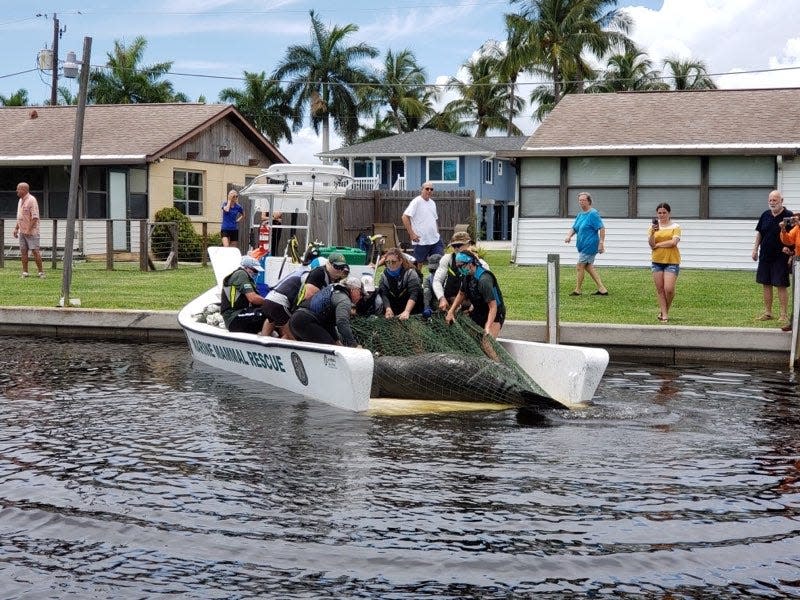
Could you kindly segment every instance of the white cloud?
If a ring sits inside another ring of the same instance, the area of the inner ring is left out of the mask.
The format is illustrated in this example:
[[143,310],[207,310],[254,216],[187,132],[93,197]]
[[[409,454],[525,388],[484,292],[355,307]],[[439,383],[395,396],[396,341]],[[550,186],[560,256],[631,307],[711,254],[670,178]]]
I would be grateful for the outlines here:
[[[322,141],[321,134],[317,135],[311,127],[303,127],[299,132],[293,133],[293,143],[289,144],[284,141],[279,145],[279,149],[287,158],[291,163],[300,164],[317,164],[322,161],[314,155],[322,151]],[[335,132],[331,131],[330,136],[330,150],[339,148],[343,145],[343,141]]]

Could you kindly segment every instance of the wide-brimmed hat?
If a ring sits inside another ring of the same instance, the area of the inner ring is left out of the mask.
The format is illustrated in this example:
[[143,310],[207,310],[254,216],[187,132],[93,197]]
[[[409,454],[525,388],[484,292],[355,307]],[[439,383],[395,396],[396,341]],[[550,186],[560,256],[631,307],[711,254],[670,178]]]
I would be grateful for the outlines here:
[[453,234],[449,245],[458,244],[470,244],[471,240],[469,233],[465,231],[458,231]]

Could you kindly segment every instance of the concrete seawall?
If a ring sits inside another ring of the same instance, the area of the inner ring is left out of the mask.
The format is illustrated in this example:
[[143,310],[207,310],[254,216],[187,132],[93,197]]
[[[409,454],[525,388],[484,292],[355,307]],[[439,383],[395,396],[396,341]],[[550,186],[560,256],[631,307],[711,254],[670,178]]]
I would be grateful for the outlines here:
[[[791,336],[779,329],[745,328],[713,328],[664,325],[630,325],[562,323],[560,327],[560,343],[607,348],[612,361],[664,365],[719,363],[788,368]],[[185,343],[185,337],[177,321],[177,311],[116,310],[65,308],[0,307],[0,335],[29,335],[73,339],[101,339],[115,341]],[[502,333],[505,338],[542,342],[546,340],[546,326],[544,322],[521,321],[506,321]]]

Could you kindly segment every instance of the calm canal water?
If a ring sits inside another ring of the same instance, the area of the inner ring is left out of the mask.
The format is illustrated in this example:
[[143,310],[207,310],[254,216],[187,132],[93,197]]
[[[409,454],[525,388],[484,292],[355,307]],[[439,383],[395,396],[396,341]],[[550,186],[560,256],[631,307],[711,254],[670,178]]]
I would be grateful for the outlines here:
[[782,373],[701,368],[672,369],[611,365],[589,409],[551,416],[550,427],[528,427],[511,411],[392,417],[351,414],[274,391],[258,392],[247,382],[192,365],[186,346],[71,342],[0,337],[0,597],[6,598],[410,598],[558,598],[567,597],[738,598],[800,597],[800,403],[797,385]]

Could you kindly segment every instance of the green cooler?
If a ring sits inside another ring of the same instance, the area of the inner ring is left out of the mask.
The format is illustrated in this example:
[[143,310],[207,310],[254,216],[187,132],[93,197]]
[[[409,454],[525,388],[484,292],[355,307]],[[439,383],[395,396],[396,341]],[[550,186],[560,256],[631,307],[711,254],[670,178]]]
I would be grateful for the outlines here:
[[320,256],[327,258],[331,253],[339,253],[343,255],[348,265],[365,265],[367,260],[366,252],[360,248],[337,246],[322,246],[319,248]]

